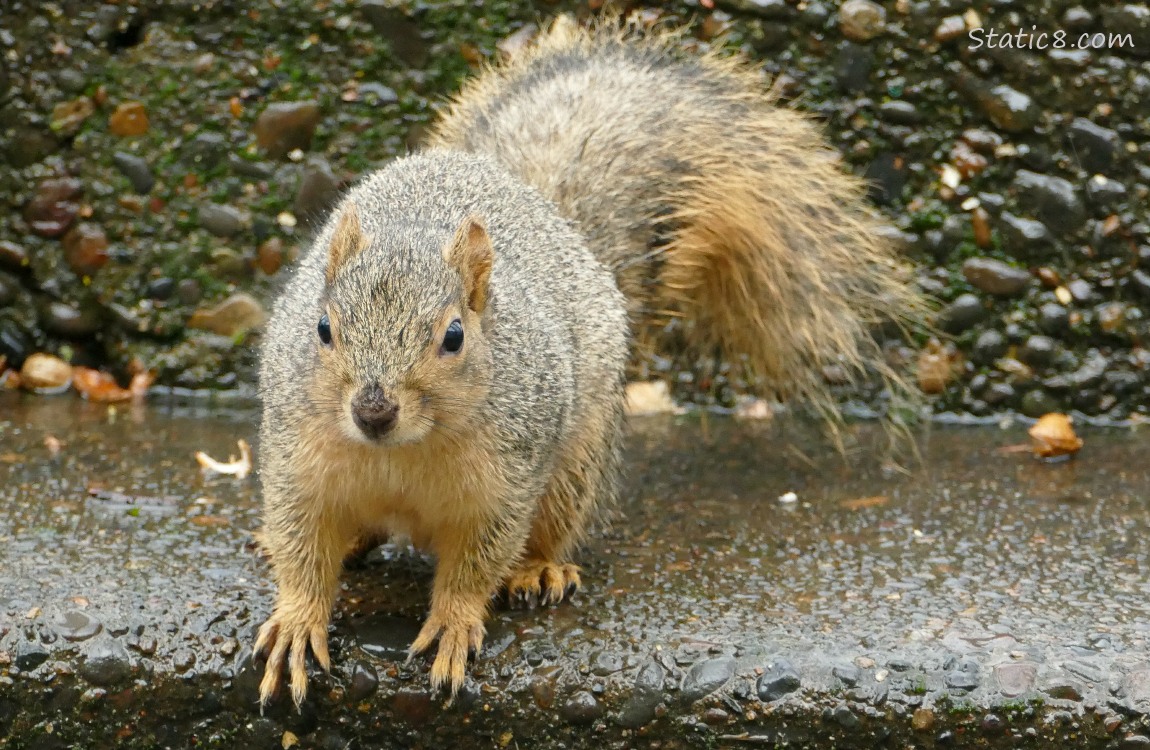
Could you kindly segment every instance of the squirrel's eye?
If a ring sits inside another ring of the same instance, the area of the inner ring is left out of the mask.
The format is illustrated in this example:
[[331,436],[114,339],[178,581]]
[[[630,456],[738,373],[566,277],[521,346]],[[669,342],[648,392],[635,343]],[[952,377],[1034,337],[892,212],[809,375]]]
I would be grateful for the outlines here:
[[459,319],[455,319],[449,325],[445,333],[442,345],[443,351],[449,353],[456,353],[462,348],[464,339],[464,333],[462,324]]
[[322,343],[326,346],[331,346],[332,342],[332,338],[330,324],[328,316],[325,313],[319,320],[317,327],[317,332]]

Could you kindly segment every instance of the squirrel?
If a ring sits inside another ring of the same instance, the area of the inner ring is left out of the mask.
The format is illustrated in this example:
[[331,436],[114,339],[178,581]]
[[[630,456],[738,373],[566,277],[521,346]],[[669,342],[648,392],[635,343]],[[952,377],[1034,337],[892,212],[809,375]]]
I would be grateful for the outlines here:
[[834,419],[837,413],[823,370],[833,364],[857,380],[876,370],[895,391],[907,387],[884,358],[870,326],[885,319],[913,323],[920,301],[865,203],[863,182],[845,172],[810,117],[777,105],[748,61],[714,51],[685,53],[678,32],[609,19],[585,27],[561,15],[526,48],[465,84],[435,125],[425,148],[391,162],[352,187],[333,210],[272,309],[261,356],[263,527],[258,534],[278,591],[272,614],[258,631],[254,652],[266,658],[260,690],[261,706],[276,694],[286,669],[297,708],[306,696],[308,650],[329,671],[327,632],[343,560],[388,535],[404,536],[436,558],[429,614],[410,649],[409,659],[439,644],[430,672],[431,687],[459,691],[470,655],[480,651],[489,604],[501,591],[514,603],[559,603],[582,583],[571,556],[594,518],[615,499],[620,471],[626,368],[633,346],[657,343],[670,315],[679,320],[688,347],[704,356],[716,352],[745,371],[762,394],[805,399]]

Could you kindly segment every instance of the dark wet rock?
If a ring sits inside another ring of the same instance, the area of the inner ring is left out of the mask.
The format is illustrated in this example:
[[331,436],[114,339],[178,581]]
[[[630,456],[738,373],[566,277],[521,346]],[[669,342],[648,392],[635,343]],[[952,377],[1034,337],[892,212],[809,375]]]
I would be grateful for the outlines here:
[[354,701],[361,701],[374,694],[378,689],[379,680],[375,670],[372,666],[361,661],[356,661],[351,670],[351,675],[347,691],[349,698]]
[[592,674],[599,676],[607,676],[621,670],[624,665],[622,658],[617,654],[606,651],[598,651],[591,658],[590,666]]
[[1054,361],[1058,351],[1058,343],[1048,336],[1034,335],[1029,337],[1024,345],[1019,351],[1019,359],[1032,367],[1041,368],[1051,365]]
[[323,217],[334,204],[338,198],[342,182],[335,174],[326,159],[316,157],[308,160],[304,167],[294,204],[294,211],[299,218],[317,220]]
[[10,274],[4,272],[0,272],[0,307],[4,307],[13,303],[18,297],[21,286],[18,280]]
[[915,124],[921,120],[921,115],[917,108],[912,103],[902,100],[892,100],[882,103],[879,107],[879,113],[882,118],[891,122],[903,124]]
[[[1060,304],[1051,302],[1040,306],[1038,323],[1040,328],[1046,333],[1055,336],[1065,333],[1069,328],[1069,314],[1065,307]],[[1150,277],[1146,280],[1150,283]]]
[[1067,288],[1074,300],[1081,303],[1090,302],[1094,297],[1094,292],[1090,283],[1084,279],[1074,279],[1067,284]]
[[147,160],[139,156],[122,151],[118,151],[113,154],[113,163],[122,174],[127,177],[136,192],[140,194],[147,194],[153,189],[156,179]]
[[392,699],[392,706],[397,716],[404,721],[415,726],[419,726],[426,723],[430,717],[434,707],[432,698],[429,692],[423,689],[405,687],[396,691]]
[[234,154],[229,154],[228,159],[228,165],[236,174],[253,179],[260,180],[266,180],[272,178],[275,173],[274,167],[266,162],[250,160]]
[[32,351],[32,346],[26,334],[11,322],[0,320],[0,355],[5,357],[9,366],[20,367]]
[[1145,299],[1150,299],[1150,272],[1139,269],[1135,269],[1130,275],[1131,286]]
[[765,702],[775,701],[801,688],[801,678],[796,668],[788,661],[780,659],[768,666],[757,682],[756,689],[759,699]]
[[360,11],[376,33],[387,40],[392,53],[408,67],[421,68],[427,64],[429,56],[429,46],[418,23],[411,18],[400,8],[395,7],[389,0],[363,0],[359,4]]
[[101,631],[103,626],[98,620],[84,612],[77,610],[71,610],[62,614],[55,625],[56,632],[67,641],[78,642],[87,640],[95,636]]
[[176,284],[175,280],[169,277],[161,277],[149,281],[145,289],[145,295],[147,298],[159,301],[164,301],[170,299],[176,291]]
[[200,170],[211,170],[221,163],[228,152],[229,146],[229,141],[222,133],[208,131],[198,133],[184,148],[184,155]]
[[1010,404],[1014,401],[1016,394],[1015,388],[1008,383],[1002,382],[995,382],[986,387],[982,394],[982,398],[988,405],[995,406],[1006,404]]
[[1032,390],[1025,394],[1022,400],[1020,408],[1023,414],[1028,417],[1037,418],[1042,416],[1048,413],[1060,411],[1062,407],[1057,400],[1047,393],[1041,390]]
[[589,691],[578,691],[567,700],[559,709],[560,716],[569,723],[578,725],[591,724],[604,714],[605,709],[602,703]]
[[255,132],[258,144],[266,151],[271,158],[281,158],[296,149],[306,150],[310,147],[311,141],[321,116],[321,112],[318,102],[312,101],[271,103],[260,115],[255,126]]
[[357,89],[360,101],[375,106],[382,106],[399,102],[399,96],[395,90],[387,86],[377,82],[366,82],[359,85]]
[[860,668],[853,664],[841,664],[835,666],[832,670],[832,675],[848,687],[855,687],[861,678],[861,672]]
[[1033,690],[1036,683],[1038,671],[1038,665],[1032,662],[1019,661],[998,665],[993,672],[999,691],[1008,698],[1017,698]]
[[98,225],[88,222],[81,222],[68,231],[63,238],[65,257],[72,270],[81,275],[91,275],[100,270],[109,261],[108,240],[103,229]]
[[877,155],[868,167],[865,174],[869,187],[869,194],[872,200],[880,205],[886,205],[898,199],[901,195],[907,179],[908,169],[905,160],[893,153],[885,152]]
[[988,313],[987,309],[980,299],[975,295],[967,293],[961,295],[940,311],[937,322],[938,326],[947,333],[956,334],[969,329],[984,319]]
[[1041,108],[1031,97],[1005,84],[991,85],[968,72],[964,71],[955,78],[955,85],[963,93],[975,102],[978,106],[996,126],[1009,132],[1016,133],[1032,130],[1041,118]]
[[1004,242],[1004,249],[1018,255],[1025,254],[1050,245],[1054,239],[1046,225],[1038,221],[1017,216],[1005,211],[1000,216],[1001,223],[1000,228]]
[[835,75],[839,88],[846,93],[857,93],[865,90],[869,87],[871,74],[875,64],[874,51],[869,47],[845,40],[839,48],[835,64]]
[[225,237],[234,236],[244,229],[247,223],[247,218],[242,211],[232,206],[207,202],[200,205],[198,213],[200,225],[216,236]]
[[971,356],[974,361],[983,364],[990,364],[1004,355],[1009,347],[1009,343],[1006,338],[1001,332],[991,329],[980,334],[973,346]]
[[42,326],[49,331],[65,337],[73,338],[88,336],[100,330],[103,323],[103,317],[98,308],[91,306],[86,306],[78,308],[59,301],[52,301],[42,305],[39,310],[39,320]]
[[1083,31],[1088,29],[1094,24],[1095,20],[1094,14],[1082,6],[1075,6],[1066,10],[1062,17],[1062,23],[1067,29],[1077,31]]
[[29,262],[27,253],[23,247],[14,242],[7,240],[0,240],[0,267],[6,268],[10,270],[19,271],[26,270]]
[[734,660],[730,658],[717,658],[703,661],[693,666],[684,678],[681,690],[682,699],[692,702],[712,693],[724,686],[734,676]]
[[1085,191],[1087,201],[1093,206],[1104,209],[1112,208],[1122,202],[1128,193],[1123,182],[1108,178],[1103,175],[1095,175],[1087,181]]
[[860,726],[861,722],[858,716],[846,705],[839,705],[832,710],[831,716],[834,721],[845,729],[850,730],[856,729]]
[[984,257],[975,257],[967,260],[962,267],[964,276],[969,283],[980,290],[996,296],[1013,296],[1022,292],[1028,284],[1031,277],[1027,270],[1014,267],[996,259]]
[[16,667],[24,671],[32,671],[45,662],[51,656],[48,648],[37,640],[21,640],[16,647],[13,660]]
[[978,675],[967,671],[957,670],[948,673],[945,677],[945,682],[948,687],[955,689],[967,691],[975,689],[979,685]]
[[1064,232],[1071,232],[1082,226],[1086,219],[1086,213],[1082,200],[1073,184],[1062,178],[1021,169],[1015,175],[1013,188],[1017,195],[1020,203],[1053,229]]
[[788,20],[794,16],[794,9],[784,0],[717,0],[716,5],[734,13],[750,15],[768,20],[779,21]]
[[1098,125],[1088,119],[1079,117],[1072,122],[1067,133],[1072,156],[1078,161],[1083,168],[1091,172],[1105,172],[1112,166],[1122,146],[1122,140],[1116,131]]
[[38,184],[31,200],[24,209],[24,217],[35,234],[46,237],[57,237],[63,234],[73,223],[79,212],[79,205],[76,201],[82,190],[82,184],[78,179],[67,177],[45,179]]
[[886,12],[882,6],[871,0],[846,0],[840,8],[838,18],[839,28],[845,37],[856,42],[866,42],[881,34],[885,28]]
[[[1107,32],[1123,34],[1130,34],[1134,40],[1143,40],[1150,37],[1150,8],[1145,4],[1126,4],[1107,6],[1100,9],[1104,26]],[[1144,57],[1148,54],[1146,49],[1136,41],[1132,51]]]
[[201,285],[196,279],[183,279],[177,285],[177,296],[180,302],[184,304],[197,304],[202,298],[203,294]]
[[635,728],[645,725],[654,719],[658,708],[662,701],[666,669],[657,661],[652,659],[646,662],[638,671],[631,696],[620,713],[617,720],[620,725]]
[[131,672],[132,667],[129,654],[119,639],[106,638],[94,643],[79,669],[81,676],[91,683],[98,686],[112,686],[126,679]]

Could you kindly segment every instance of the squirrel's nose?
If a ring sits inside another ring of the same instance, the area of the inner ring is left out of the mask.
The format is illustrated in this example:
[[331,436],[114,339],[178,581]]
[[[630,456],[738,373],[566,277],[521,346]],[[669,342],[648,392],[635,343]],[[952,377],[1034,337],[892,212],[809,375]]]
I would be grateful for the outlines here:
[[379,439],[394,427],[398,419],[399,406],[389,399],[382,389],[376,383],[362,388],[351,401],[351,410],[353,421],[369,439]]

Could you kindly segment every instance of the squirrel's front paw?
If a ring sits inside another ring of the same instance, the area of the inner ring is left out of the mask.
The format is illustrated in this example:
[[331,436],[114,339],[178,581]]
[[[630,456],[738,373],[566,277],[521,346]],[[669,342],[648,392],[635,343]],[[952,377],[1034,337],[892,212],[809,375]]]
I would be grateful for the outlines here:
[[517,569],[510,574],[504,584],[508,603],[511,607],[522,606],[533,608],[538,604],[557,604],[575,593],[581,585],[581,581],[578,566],[533,559],[529,559],[522,562]]
[[449,687],[452,698],[457,694],[464,680],[469,654],[479,654],[485,632],[483,622],[484,606],[470,603],[463,606],[444,607],[441,613],[434,608],[409,650],[409,661],[416,655],[425,651],[438,639],[439,647],[430,672],[430,683],[433,691],[445,686]]
[[289,617],[276,611],[260,628],[254,648],[255,656],[267,652],[263,678],[260,685],[260,710],[271,700],[279,687],[285,660],[290,657],[290,685],[293,700],[298,710],[306,697],[307,683],[306,659],[309,645],[316,659],[325,671],[330,671],[330,659],[327,640],[327,617],[309,619],[298,617]]

